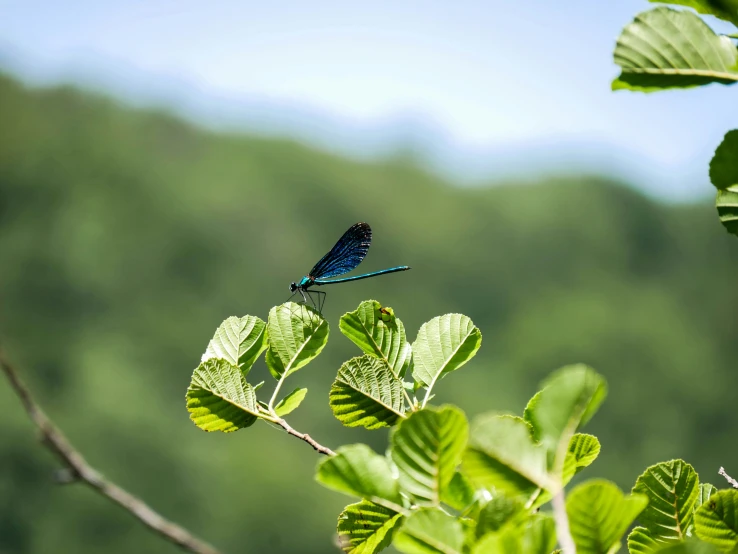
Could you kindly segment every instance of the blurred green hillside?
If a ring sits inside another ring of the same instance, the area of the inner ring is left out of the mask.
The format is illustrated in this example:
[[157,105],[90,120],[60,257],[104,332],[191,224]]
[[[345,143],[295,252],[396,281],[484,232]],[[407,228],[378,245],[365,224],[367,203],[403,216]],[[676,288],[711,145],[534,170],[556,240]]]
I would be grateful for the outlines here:
[[[602,439],[602,457],[584,474],[608,476],[627,489],[648,464],[679,456],[693,463],[702,477],[717,483],[720,464],[738,471],[738,339],[738,241],[724,233],[710,204],[667,205],[605,179],[583,177],[471,189],[456,188],[404,162],[357,163],[289,142],[205,132],[164,114],[126,109],[110,100],[68,88],[29,90],[10,78],[0,76],[0,339],[45,409],[94,466],[168,516],[229,553],[331,553],[335,519],[346,500],[312,482],[317,454],[302,442],[261,424],[231,435],[202,433],[189,421],[184,399],[190,376],[217,325],[229,315],[255,314],[265,319],[270,307],[287,299],[289,281],[298,280],[352,223],[368,220],[374,229],[373,247],[361,268],[370,270],[408,263],[410,272],[329,288],[325,313],[332,336],[323,354],[289,384],[311,390],[301,408],[291,416],[292,425],[331,447],[364,440],[383,450],[386,432],[343,429],[330,412],[326,396],[339,364],[358,350],[338,332],[338,317],[370,297],[393,307],[413,339],[421,322],[448,311],[468,314],[481,329],[485,340],[476,359],[442,383],[436,402],[456,402],[471,416],[490,410],[521,410],[542,377],[562,364],[585,361],[609,378],[610,397],[588,428]],[[36,433],[5,381],[0,378],[0,553],[171,553],[178,551],[138,524],[131,516],[81,486],[53,484],[51,477],[58,464],[36,441]],[[261,360],[253,372],[255,381],[271,379]]]

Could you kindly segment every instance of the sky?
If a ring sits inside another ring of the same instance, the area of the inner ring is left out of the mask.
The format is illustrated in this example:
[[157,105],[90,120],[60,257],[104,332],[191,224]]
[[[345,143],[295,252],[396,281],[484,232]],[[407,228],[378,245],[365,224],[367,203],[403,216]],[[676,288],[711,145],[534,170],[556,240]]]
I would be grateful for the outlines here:
[[611,55],[618,33],[638,12],[654,7],[644,0],[602,0],[454,1],[376,0],[372,2],[312,1],[253,2],[248,0],[75,0],[0,0],[0,65],[34,85],[70,81],[105,90],[135,104],[165,105],[202,124],[292,136],[323,148],[360,155],[386,151],[398,145],[417,146],[430,166],[463,179],[552,170],[567,172],[586,170],[620,175],[656,195],[679,200],[712,193],[706,172],[710,157],[726,131],[738,125],[737,89],[718,85],[649,95],[609,90],[617,71]]

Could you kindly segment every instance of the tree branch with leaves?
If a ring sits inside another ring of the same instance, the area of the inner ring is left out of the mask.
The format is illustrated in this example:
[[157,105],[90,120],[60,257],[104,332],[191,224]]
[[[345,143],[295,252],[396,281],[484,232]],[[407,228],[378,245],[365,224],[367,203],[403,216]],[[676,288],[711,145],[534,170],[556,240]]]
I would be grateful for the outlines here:
[[[612,83],[613,90],[628,90],[648,93],[678,88],[688,88],[713,84],[731,85],[738,82],[738,49],[735,42],[737,34],[717,34],[699,14],[714,16],[738,28],[738,0],[665,0],[658,3],[675,5],[692,9],[675,9],[663,6],[641,13],[622,31],[614,51],[614,61],[621,69],[621,74]],[[709,173],[710,180],[717,190],[716,203],[719,218],[728,232],[738,236],[738,128],[726,133],[710,162]]]
[[[437,317],[422,325],[413,344],[408,342],[404,325],[392,310],[370,299],[342,317],[338,327],[363,353],[343,363],[329,392],[329,404],[336,418],[346,426],[389,430],[389,449],[381,455],[364,444],[343,445],[334,451],[317,445],[326,456],[317,461],[316,478],[321,485],[355,499],[338,517],[336,531],[340,548],[348,554],[373,554],[391,545],[404,554],[482,554],[493,553],[550,554],[557,546],[568,554],[607,553],[616,551],[634,520],[640,523],[627,538],[631,553],[653,552],[667,545],[690,549],[695,535],[704,541],[700,549],[722,544],[738,503],[738,490],[718,491],[710,484],[701,484],[693,467],[680,460],[656,464],[639,477],[631,493],[624,493],[614,483],[601,479],[587,480],[563,495],[573,477],[596,461],[601,447],[598,438],[580,432],[607,397],[607,383],[592,369],[582,364],[563,367],[547,378],[519,416],[493,412],[479,416],[470,425],[462,409],[452,405],[432,406],[434,386],[470,361],[481,347],[482,334],[469,318],[458,313]],[[328,325],[318,312],[302,304],[287,303],[271,309],[267,323],[251,316],[227,319],[217,331],[196,371],[187,394],[191,419],[204,430],[235,431],[261,420],[273,424],[297,408],[308,391],[299,388],[279,399],[286,377],[315,359],[328,341]],[[256,393],[264,383],[252,386],[246,379],[255,360],[265,350],[267,367],[277,382],[268,402],[258,400]],[[738,534],[729,539],[738,546]],[[290,433],[304,440],[305,434]]]

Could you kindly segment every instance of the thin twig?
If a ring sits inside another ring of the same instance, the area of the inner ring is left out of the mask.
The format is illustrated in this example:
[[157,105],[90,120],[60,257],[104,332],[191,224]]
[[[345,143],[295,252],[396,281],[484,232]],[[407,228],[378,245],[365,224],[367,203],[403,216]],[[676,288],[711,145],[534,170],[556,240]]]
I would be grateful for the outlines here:
[[559,544],[564,554],[575,554],[576,550],[575,545],[571,536],[566,510],[563,485],[552,499],[553,512],[557,536]]
[[184,549],[197,554],[219,554],[218,550],[195,537],[185,529],[163,517],[141,500],[105,478],[87,463],[83,457],[71,444],[64,435],[52,422],[34,400],[29,390],[20,378],[17,371],[0,349],[0,367],[7,377],[13,389],[21,401],[32,422],[39,428],[43,437],[43,444],[57,456],[68,468],[66,482],[81,481],[130,512],[145,525],[166,539]]
[[719,472],[719,474],[723,476],[730,484],[734,488],[738,489],[738,481],[727,474],[723,467],[720,467]]
[[304,441],[314,448],[319,453],[329,456],[334,456],[335,452],[328,448],[323,446],[313,439],[307,434],[300,433],[293,428],[282,418],[270,419],[270,421],[282,427],[287,433],[296,437]]
[[565,461],[570,441],[575,432],[579,422],[578,418],[571,417],[563,431],[556,450],[554,462],[554,475],[557,476],[554,488],[556,491],[552,499],[552,505],[557,537],[560,546],[563,554],[576,554],[576,547],[571,535],[565,501],[563,476]]

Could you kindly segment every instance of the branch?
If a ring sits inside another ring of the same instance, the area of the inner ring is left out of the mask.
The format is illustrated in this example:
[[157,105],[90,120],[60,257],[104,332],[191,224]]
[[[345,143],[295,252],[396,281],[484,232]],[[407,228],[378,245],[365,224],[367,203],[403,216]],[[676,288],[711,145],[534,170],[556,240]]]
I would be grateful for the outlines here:
[[557,536],[559,544],[564,554],[575,554],[576,550],[575,545],[571,536],[564,498],[564,488],[562,486],[552,499],[553,512]]
[[313,439],[307,434],[300,433],[293,428],[282,418],[270,420],[283,428],[287,433],[296,437],[306,442],[318,452],[328,456],[334,456],[335,452],[328,448],[323,446]]
[[141,500],[105,478],[87,463],[83,457],[71,444],[63,434],[46,415],[33,398],[29,390],[21,380],[15,368],[0,349],[0,366],[23,405],[30,419],[40,429],[43,439],[43,444],[50,450],[69,468],[65,473],[66,478],[59,482],[81,481],[131,513],[145,525],[176,545],[195,554],[220,554],[215,548],[203,542],[178,525],[164,518]]
[[731,486],[737,489],[738,489],[738,481],[727,474],[723,467],[720,467],[719,472],[719,474],[723,476],[729,482]]

